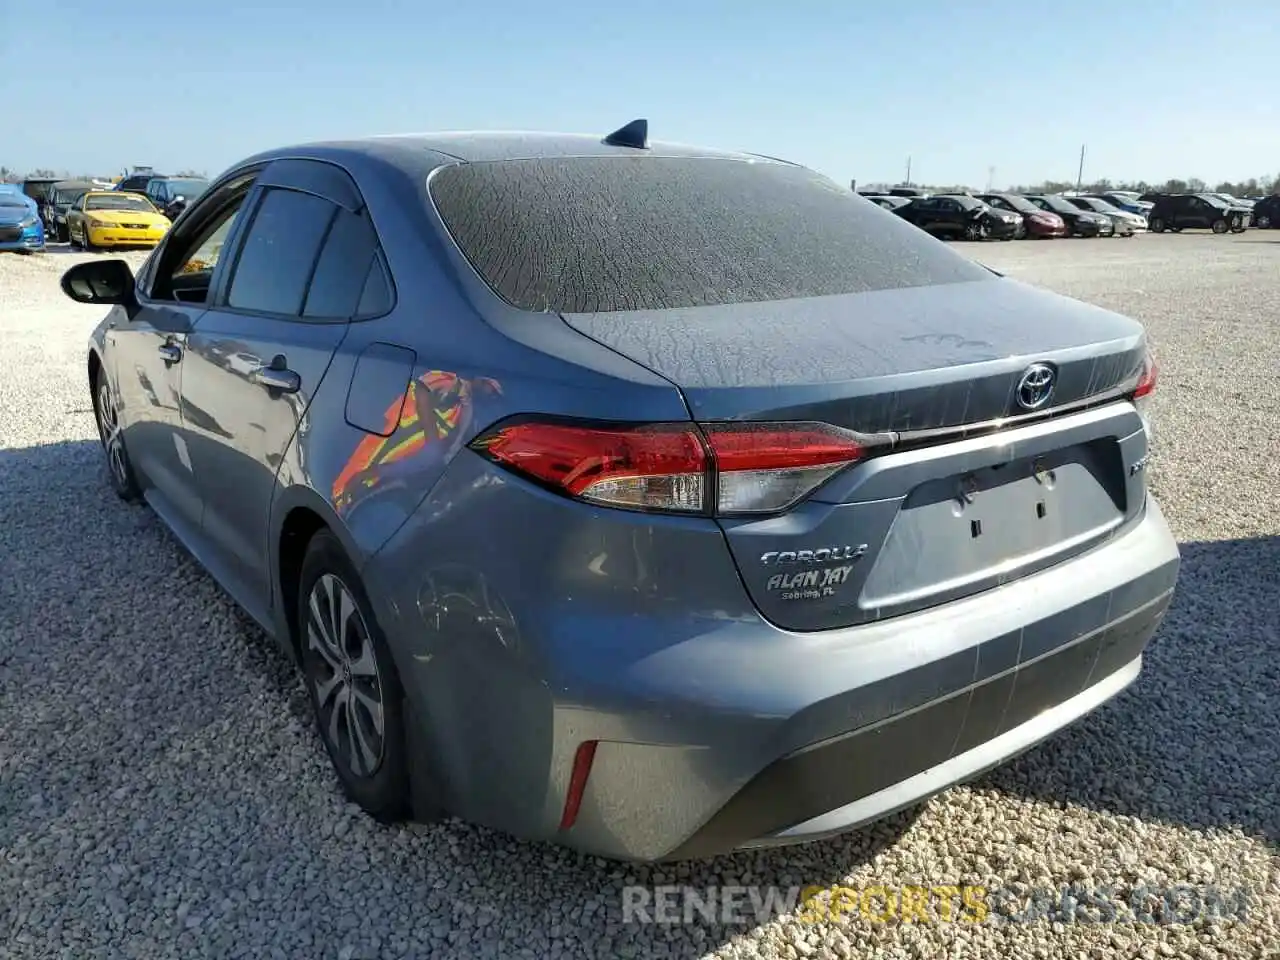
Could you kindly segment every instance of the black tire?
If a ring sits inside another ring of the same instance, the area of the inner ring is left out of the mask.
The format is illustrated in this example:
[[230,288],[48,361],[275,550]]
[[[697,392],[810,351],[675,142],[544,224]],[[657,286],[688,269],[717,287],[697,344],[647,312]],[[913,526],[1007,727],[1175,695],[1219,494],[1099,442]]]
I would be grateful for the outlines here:
[[1148,224],[1149,231],[1153,233],[1163,233],[1166,228],[1164,218],[1156,216],[1149,219]]
[[[387,824],[402,821],[411,815],[403,689],[390,650],[358,574],[336,537],[328,530],[320,530],[309,543],[301,571],[298,594],[299,653],[305,681],[319,732],[346,796],[376,820]],[[376,715],[365,705],[373,700],[381,704],[382,733],[371,746],[368,737]],[[331,602],[344,589],[351,603],[351,613],[339,624],[341,604]],[[313,591],[320,620],[311,610]],[[327,697],[321,701],[321,687],[327,687]],[[367,758],[376,751],[375,763]]]
[[95,249],[90,239],[90,235],[88,225],[82,222],[81,227],[82,233],[81,248],[86,252],[91,252]]
[[963,229],[963,236],[966,241],[974,242],[986,239],[987,231],[984,224],[976,221],[970,221]]
[[1227,233],[1231,229],[1229,221],[1224,218],[1221,218],[1214,221],[1211,226],[1212,232],[1219,235]]
[[93,408],[100,438],[107,461],[107,471],[113,489],[122,500],[133,503],[141,500],[141,490],[137,482],[118,422],[118,404],[105,372],[99,368],[93,383]]
[[1261,229],[1269,229],[1271,226],[1271,219],[1267,214],[1263,214],[1255,218],[1254,226]]

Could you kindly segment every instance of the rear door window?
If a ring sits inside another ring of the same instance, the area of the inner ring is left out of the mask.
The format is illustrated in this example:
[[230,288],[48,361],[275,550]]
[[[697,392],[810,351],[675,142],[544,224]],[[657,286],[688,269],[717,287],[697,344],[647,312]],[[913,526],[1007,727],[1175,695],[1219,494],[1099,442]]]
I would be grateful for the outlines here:
[[377,250],[377,238],[371,223],[365,216],[340,209],[325,241],[308,291],[303,313],[304,318],[324,320],[348,319],[357,313]]
[[441,169],[430,179],[430,193],[440,217],[470,264],[499,296],[523,310],[554,313],[611,312],[778,300],[991,279],[984,269],[926,236],[906,221],[859,200],[852,192],[811,171],[786,164],[710,158],[610,157],[602,158],[555,158],[462,164]]
[[319,254],[331,222],[338,209],[333,203],[313,195],[280,188],[272,188],[265,191],[255,211],[239,253],[228,289],[227,306],[235,310],[273,315],[298,316]]

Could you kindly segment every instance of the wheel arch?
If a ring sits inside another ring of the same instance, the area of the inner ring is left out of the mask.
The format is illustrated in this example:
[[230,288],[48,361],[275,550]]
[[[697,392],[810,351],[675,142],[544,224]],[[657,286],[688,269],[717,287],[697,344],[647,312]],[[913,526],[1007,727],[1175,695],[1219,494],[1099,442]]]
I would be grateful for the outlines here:
[[87,365],[88,385],[92,396],[96,386],[97,377],[103,368],[103,364],[101,356],[95,345],[88,350]]
[[298,591],[303,561],[312,538],[323,529],[335,536],[358,571],[362,569],[367,556],[325,499],[308,486],[294,486],[280,492],[273,509],[272,544],[272,568],[275,572],[275,587],[277,630],[281,643],[296,658],[299,652],[300,634],[297,618]]

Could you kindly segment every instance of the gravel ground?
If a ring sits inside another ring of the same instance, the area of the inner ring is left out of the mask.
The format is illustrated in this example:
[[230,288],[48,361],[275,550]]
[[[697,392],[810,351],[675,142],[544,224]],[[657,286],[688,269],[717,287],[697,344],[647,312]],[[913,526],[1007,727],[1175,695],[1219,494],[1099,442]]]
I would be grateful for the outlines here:
[[[1142,236],[1129,240],[991,244],[963,248],[998,270],[1134,315],[1148,323],[1164,367],[1156,408],[1159,451],[1150,477],[1185,552],[1180,592],[1135,687],[1107,707],[1004,769],[865,833],[801,848],[654,870],[610,864],[453,822],[396,829],[380,828],[343,802],[310,722],[303,692],[284,661],[146,511],[116,502],[105,481],[85,387],[84,344],[101,311],[72,305],[57,290],[59,272],[84,256],[58,249],[40,257],[0,256],[0,558],[0,957],[560,957],[583,956],[853,957],[1280,957],[1280,796],[1279,576],[1280,399],[1271,384],[1280,361],[1275,292],[1280,242],[1253,230],[1242,237]],[[874,923],[859,915],[812,925],[786,916],[743,925],[622,923],[622,886],[666,883],[811,885],[978,884],[1007,889],[1192,885],[1251,889],[1246,919],[1164,924],[1137,922],[1123,908],[1113,922]]]

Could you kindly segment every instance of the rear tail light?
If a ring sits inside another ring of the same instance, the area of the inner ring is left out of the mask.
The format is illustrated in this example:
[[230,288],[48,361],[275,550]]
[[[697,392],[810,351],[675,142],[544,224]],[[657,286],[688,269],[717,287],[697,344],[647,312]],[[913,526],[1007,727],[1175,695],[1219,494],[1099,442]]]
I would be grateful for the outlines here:
[[566,421],[530,420],[500,424],[473,440],[471,447],[499,464],[570,497],[607,506],[641,510],[722,516],[779,512],[799,502],[838,471],[866,457],[883,438],[865,436],[827,424],[810,422],[681,424],[607,424]]
[[1150,399],[1158,384],[1159,368],[1153,354],[1149,350],[1143,360],[1143,364],[1136,385],[1132,394],[1132,400],[1142,419],[1147,433],[1149,442],[1153,435],[1153,428],[1149,409]]
[[1152,353],[1148,352],[1144,358],[1142,369],[1133,396],[1136,401],[1142,399],[1153,393],[1157,386],[1159,372],[1158,365]]

